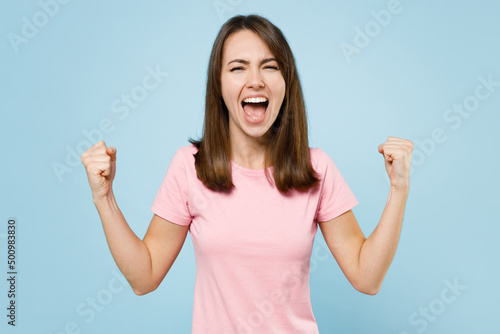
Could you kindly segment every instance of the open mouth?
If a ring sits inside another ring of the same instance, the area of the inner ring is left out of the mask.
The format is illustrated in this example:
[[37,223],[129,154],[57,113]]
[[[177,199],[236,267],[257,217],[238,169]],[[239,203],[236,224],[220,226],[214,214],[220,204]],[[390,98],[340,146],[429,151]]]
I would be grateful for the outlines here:
[[268,98],[263,97],[256,97],[252,98],[247,98],[241,102],[242,107],[245,114],[249,120],[253,121],[257,121],[263,118],[266,113],[267,108],[269,104]]

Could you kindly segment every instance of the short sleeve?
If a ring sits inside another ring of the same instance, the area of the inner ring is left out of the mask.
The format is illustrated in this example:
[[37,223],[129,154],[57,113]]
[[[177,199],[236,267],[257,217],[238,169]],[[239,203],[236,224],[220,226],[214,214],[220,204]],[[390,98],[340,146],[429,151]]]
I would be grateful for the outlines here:
[[320,195],[316,219],[317,222],[324,222],[329,221],[352,209],[358,202],[348,185],[331,158],[326,153],[319,149],[318,149],[321,171],[317,171],[321,174],[321,186]]
[[188,155],[184,150],[179,149],[174,156],[167,170],[166,174],[162,183],[153,202],[151,209],[155,214],[173,223],[186,226],[190,224],[192,219],[188,206],[188,176],[187,169],[189,161],[187,160]]

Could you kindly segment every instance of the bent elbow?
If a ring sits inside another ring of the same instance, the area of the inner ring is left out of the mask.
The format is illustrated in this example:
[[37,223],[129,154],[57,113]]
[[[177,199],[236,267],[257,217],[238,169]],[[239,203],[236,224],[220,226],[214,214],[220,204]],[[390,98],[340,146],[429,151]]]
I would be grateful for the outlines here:
[[370,285],[358,286],[354,286],[355,289],[360,292],[367,295],[371,295],[372,296],[377,295],[380,290],[381,286],[382,285],[378,284],[376,285]]
[[380,290],[380,288],[372,288],[374,289],[369,289],[357,290],[367,295],[371,295],[372,296],[377,295]]
[[134,293],[138,296],[142,296],[147,294],[151,292],[151,291],[136,289],[132,288],[134,289],[132,289]]
[[152,292],[157,289],[158,286],[154,286],[136,287],[131,286],[134,293],[138,296],[142,296]]

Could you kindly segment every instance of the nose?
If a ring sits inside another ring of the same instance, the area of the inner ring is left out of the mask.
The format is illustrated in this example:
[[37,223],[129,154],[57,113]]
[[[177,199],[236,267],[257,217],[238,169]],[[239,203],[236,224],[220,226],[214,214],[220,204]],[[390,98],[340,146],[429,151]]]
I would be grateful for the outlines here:
[[253,89],[265,87],[264,86],[264,81],[260,71],[258,69],[254,69],[249,72],[246,86],[248,87],[246,88],[255,88]]

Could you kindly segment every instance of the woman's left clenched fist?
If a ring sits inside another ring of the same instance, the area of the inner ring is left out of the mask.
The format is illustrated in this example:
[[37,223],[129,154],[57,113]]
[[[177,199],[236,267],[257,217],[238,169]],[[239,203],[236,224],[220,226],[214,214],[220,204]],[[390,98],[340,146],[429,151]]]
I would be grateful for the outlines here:
[[413,148],[413,144],[411,141],[395,137],[388,137],[387,141],[379,145],[378,150],[384,157],[386,170],[388,174],[392,188],[393,187],[405,189],[409,188],[409,184],[411,161]]

